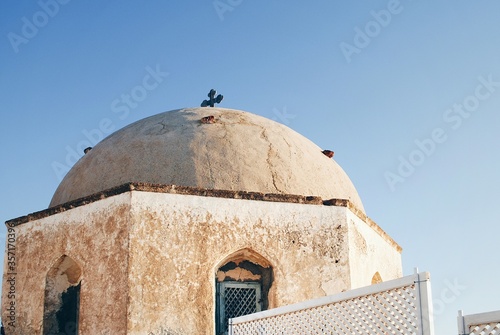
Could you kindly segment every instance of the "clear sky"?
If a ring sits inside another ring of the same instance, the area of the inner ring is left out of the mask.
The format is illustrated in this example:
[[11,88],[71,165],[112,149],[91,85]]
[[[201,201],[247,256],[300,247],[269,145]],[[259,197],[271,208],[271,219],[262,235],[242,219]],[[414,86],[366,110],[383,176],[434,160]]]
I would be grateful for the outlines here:
[[[335,160],[344,168],[357,188],[368,214],[403,247],[404,275],[412,274],[414,267],[431,272],[437,334],[456,334],[456,312],[462,308],[466,314],[500,310],[499,266],[500,206],[500,131],[500,1],[428,1],[404,0],[336,1],[214,0],[198,1],[102,1],[52,0],[30,1],[5,0],[0,2],[1,181],[0,222],[46,208],[59,182],[86,145],[138,119],[172,109],[198,106],[212,87],[226,96],[220,107],[243,109],[284,123],[323,147],[335,151]],[[5,240],[5,227],[0,227],[2,245]]]

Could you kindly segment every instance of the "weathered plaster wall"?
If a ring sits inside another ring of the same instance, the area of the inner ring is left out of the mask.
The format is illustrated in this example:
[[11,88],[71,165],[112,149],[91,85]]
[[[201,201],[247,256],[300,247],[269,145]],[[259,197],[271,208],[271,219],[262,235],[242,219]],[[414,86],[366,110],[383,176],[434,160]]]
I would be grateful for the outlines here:
[[[56,261],[63,255],[71,257],[82,268],[82,276],[80,302],[80,334],[102,334],[117,335],[126,333],[127,271],[128,240],[127,236],[130,193],[125,193],[37,220],[24,223],[16,227],[16,258],[17,272],[15,289],[16,293],[16,328],[6,327],[7,334],[37,335],[42,334],[44,298],[46,275]],[[6,297],[9,286],[4,284],[2,293],[2,320],[7,320],[5,304],[11,301]],[[9,271],[4,266],[4,282]]]
[[364,221],[349,211],[347,216],[348,218],[348,227],[350,244],[349,247],[350,270],[352,283],[352,288],[356,288],[370,285],[373,277],[378,271],[383,281],[402,277],[402,272],[401,249],[392,241],[384,237],[386,234],[368,218]]
[[[216,271],[226,257],[240,249],[248,248],[260,254],[270,262],[274,270],[274,280],[269,295],[270,308],[281,306],[348,290],[357,285],[351,283],[353,276],[358,276],[359,269],[350,269],[349,258],[347,217],[357,218],[345,207],[311,205],[215,198],[186,195],[134,192],[132,196],[132,212],[130,236],[129,310],[128,329],[130,334],[162,333],[183,334],[212,334],[214,328]],[[374,236],[362,230],[368,240]],[[372,242],[368,242],[368,249],[376,246]],[[365,261],[371,257],[364,257]]]
[[[80,334],[152,334],[156,335],[213,334],[215,326],[215,284],[217,270],[230,259],[248,258],[254,263],[273,268],[273,280],[268,297],[269,309],[327,295],[370,284],[373,274],[378,270],[384,281],[401,276],[400,247],[374,223],[359,213],[345,201],[322,201],[307,204],[240,199],[173,193],[174,189],[167,187],[166,192],[118,190],[76,203],[66,205],[64,209],[48,210],[17,220],[16,235],[17,270],[16,287],[17,327],[8,334],[41,334],[46,274],[62,255],[70,256],[82,269],[80,312]],[[8,271],[5,271],[2,297],[2,316],[6,321],[6,294],[9,286],[5,284]]]
[[[74,165],[61,182],[52,199],[51,206],[60,204],[103,191],[128,182],[137,182],[195,187],[199,188],[281,194],[313,195],[328,199],[333,198],[348,199],[363,211],[363,204],[351,180],[335,160],[327,157],[322,153],[322,149],[308,139],[282,124],[248,112],[215,107],[217,108],[189,108],[157,114],[131,124],[112,134],[95,146]],[[206,116],[213,116],[216,123],[204,124],[199,121]]]

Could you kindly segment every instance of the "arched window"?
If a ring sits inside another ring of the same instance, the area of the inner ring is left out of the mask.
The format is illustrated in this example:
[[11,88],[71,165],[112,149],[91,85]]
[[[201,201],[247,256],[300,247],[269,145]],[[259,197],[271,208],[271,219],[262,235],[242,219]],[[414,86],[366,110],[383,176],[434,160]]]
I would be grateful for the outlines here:
[[61,334],[74,335],[78,334],[79,303],[82,271],[79,265],[70,257],[63,255],[52,267],[47,274],[46,279],[44,306],[43,335],[53,334]]
[[259,311],[268,309],[269,305],[268,294],[272,284],[273,278],[273,272],[271,264],[263,257],[250,249],[243,249],[229,256],[218,266],[216,274],[216,335],[227,334],[228,328],[228,320],[235,317],[254,313]]
[[373,276],[371,282],[372,286],[373,284],[377,284],[383,282],[381,275],[378,273],[380,272],[376,272]]

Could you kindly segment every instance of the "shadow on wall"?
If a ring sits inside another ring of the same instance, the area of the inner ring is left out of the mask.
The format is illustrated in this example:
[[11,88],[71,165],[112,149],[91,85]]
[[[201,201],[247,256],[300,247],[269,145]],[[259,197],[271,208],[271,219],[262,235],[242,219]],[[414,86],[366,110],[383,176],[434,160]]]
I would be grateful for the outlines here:
[[44,305],[43,335],[56,334],[76,335],[78,331],[79,305],[82,271],[80,266],[69,256],[63,255],[54,264],[47,274],[46,283]]

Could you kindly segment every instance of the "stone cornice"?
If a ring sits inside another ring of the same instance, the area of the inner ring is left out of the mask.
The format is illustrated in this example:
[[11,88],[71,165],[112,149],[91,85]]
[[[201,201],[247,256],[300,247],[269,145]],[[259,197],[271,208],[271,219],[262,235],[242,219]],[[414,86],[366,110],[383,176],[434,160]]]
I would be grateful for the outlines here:
[[40,219],[78,207],[82,206],[113,196],[132,191],[163,193],[211,197],[260,201],[293,203],[300,204],[345,207],[361,219],[389,243],[401,254],[402,249],[389,235],[364,213],[352,204],[349,200],[343,199],[334,199],[324,200],[320,197],[316,196],[304,196],[298,195],[262,193],[256,192],[236,191],[209,189],[172,185],[166,185],[132,182],[100,192],[95,194],[23,216],[5,222],[8,227],[14,227],[31,221]]

